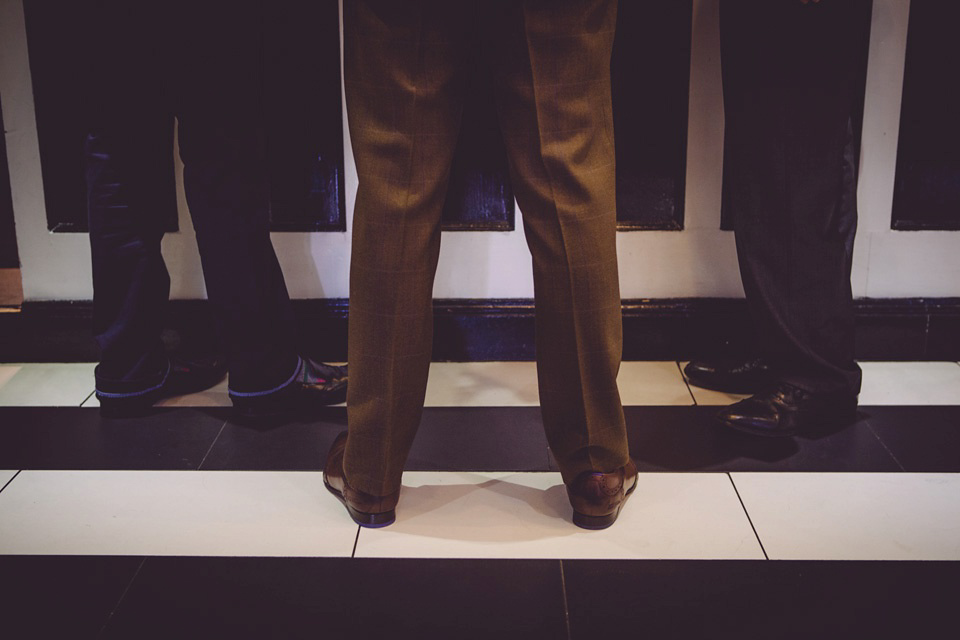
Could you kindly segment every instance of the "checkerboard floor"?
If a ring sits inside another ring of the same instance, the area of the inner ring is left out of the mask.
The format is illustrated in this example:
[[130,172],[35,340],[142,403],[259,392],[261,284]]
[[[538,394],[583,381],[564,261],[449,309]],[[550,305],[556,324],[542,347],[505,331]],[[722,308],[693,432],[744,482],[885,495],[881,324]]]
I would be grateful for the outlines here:
[[608,633],[667,637],[931,637],[952,622],[960,556],[960,364],[951,362],[865,363],[859,422],[842,430],[783,440],[756,439],[724,431],[712,419],[717,407],[737,398],[688,386],[677,362],[625,362],[619,379],[640,485],[615,526],[602,532],[580,531],[569,522],[569,505],[542,432],[533,363],[434,363],[421,428],[409,459],[396,525],[380,530],[359,529],[323,487],[319,472],[329,443],[347,424],[342,405],[263,430],[233,423],[225,387],[170,400],[143,419],[104,420],[95,405],[91,364],[0,364],[0,632],[6,637],[102,637],[113,638],[262,637],[592,638]]

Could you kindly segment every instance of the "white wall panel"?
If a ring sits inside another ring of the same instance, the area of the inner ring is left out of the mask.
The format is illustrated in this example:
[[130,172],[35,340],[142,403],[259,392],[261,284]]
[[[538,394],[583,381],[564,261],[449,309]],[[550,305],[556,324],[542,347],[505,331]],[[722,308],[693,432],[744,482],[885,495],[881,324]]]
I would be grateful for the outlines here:
[[[694,0],[685,228],[682,232],[621,232],[618,236],[622,296],[627,298],[708,297],[742,297],[732,233],[719,231],[723,130],[717,0]],[[857,297],[960,296],[960,232],[891,232],[890,222],[909,0],[875,0],[866,95],[860,190],[861,225],[856,247],[853,283]],[[0,91],[26,300],[91,299],[89,248],[85,234],[51,234],[47,229],[22,0],[0,0]],[[444,232],[434,295],[445,298],[493,298],[532,297],[533,291],[529,257],[519,219],[516,232]],[[352,218],[358,181],[345,125],[345,146],[347,233],[276,233],[272,236],[293,298],[347,297]],[[181,186],[179,195],[181,231],[165,237],[163,248],[171,274],[173,298],[199,298],[205,296],[195,242]]]

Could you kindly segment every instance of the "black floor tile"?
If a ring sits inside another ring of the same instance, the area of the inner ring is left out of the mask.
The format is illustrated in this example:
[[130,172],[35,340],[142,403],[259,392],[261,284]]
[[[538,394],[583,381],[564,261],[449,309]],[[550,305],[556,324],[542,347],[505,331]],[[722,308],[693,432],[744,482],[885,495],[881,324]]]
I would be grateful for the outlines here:
[[346,407],[328,407],[312,413],[309,417],[297,417],[259,426],[241,425],[230,418],[202,466],[204,470],[310,471],[322,469],[329,446],[340,432],[346,429]]
[[876,434],[905,470],[913,472],[960,472],[960,406],[875,406],[861,408],[861,413],[866,416],[866,423]]
[[693,561],[563,561],[572,639],[630,637],[658,638],[765,639],[933,638],[951,634],[956,622],[956,585],[960,577],[960,563],[864,562]]
[[178,470],[197,469],[224,423],[226,414],[223,410],[179,409],[158,409],[141,418],[108,420],[101,418],[99,410],[95,408],[0,407],[0,469],[81,469]]
[[[548,469],[547,446],[538,407],[490,408],[457,407],[453,408],[426,408],[406,466],[406,470],[473,470],[533,471]],[[240,426],[229,421],[204,462],[203,469],[214,470],[317,470],[322,468],[328,448],[336,436],[347,427],[346,408],[326,408],[308,419],[289,420],[271,427]]]
[[107,620],[136,573],[143,559],[137,557],[55,556],[0,556],[0,582],[3,592],[0,598],[0,636],[7,638],[95,638]]
[[863,420],[836,432],[790,438],[765,438],[748,436],[722,427],[714,418],[719,407],[700,406],[670,407],[625,407],[631,453],[641,471],[857,471],[866,472],[899,471],[900,467]]
[[322,558],[149,558],[106,629],[105,638],[334,638],[524,638],[566,638],[560,561],[425,560]]
[[446,408],[435,407],[426,409],[406,466],[407,470],[524,471],[545,471],[549,469],[549,455],[539,407],[462,407]]

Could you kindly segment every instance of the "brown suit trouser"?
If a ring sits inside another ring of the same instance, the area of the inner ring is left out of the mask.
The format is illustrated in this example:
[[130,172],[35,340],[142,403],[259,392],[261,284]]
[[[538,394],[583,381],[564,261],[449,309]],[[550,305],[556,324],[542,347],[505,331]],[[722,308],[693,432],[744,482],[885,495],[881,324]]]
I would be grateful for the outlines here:
[[608,472],[628,463],[627,439],[616,379],[622,353],[622,326],[615,241],[615,167],[609,66],[616,19],[616,0],[467,0],[348,0],[344,2],[346,94],[350,129],[359,182],[354,221],[350,287],[348,437],[344,466],[349,483],[360,491],[382,496],[399,489],[404,464],[421,418],[432,347],[432,288],[439,254],[441,214],[460,125],[470,54],[479,46],[484,64],[492,65],[499,122],[506,142],[510,172],[533,262],[536,309],[536,345],[541,406],[548,442],[567,483],[586,470]]

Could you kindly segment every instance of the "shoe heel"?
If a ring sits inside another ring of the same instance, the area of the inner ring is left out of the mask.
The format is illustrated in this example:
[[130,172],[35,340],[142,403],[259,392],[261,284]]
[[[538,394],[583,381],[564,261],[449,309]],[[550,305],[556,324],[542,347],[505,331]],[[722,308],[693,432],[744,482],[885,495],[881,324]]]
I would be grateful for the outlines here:
[[580,528],[591,530],[599,530],[609,528],[616,520],[619,513],[619,508],[615,513],[599,516],[591,516],[574,511],[573,516],[573,523]]
[[382,528],[394,523],[396,519],[396,514],[395,509],[378,513],[367,513],[358,511],[347,504],[347,510],[354,521],[359,525],[366,528]]

